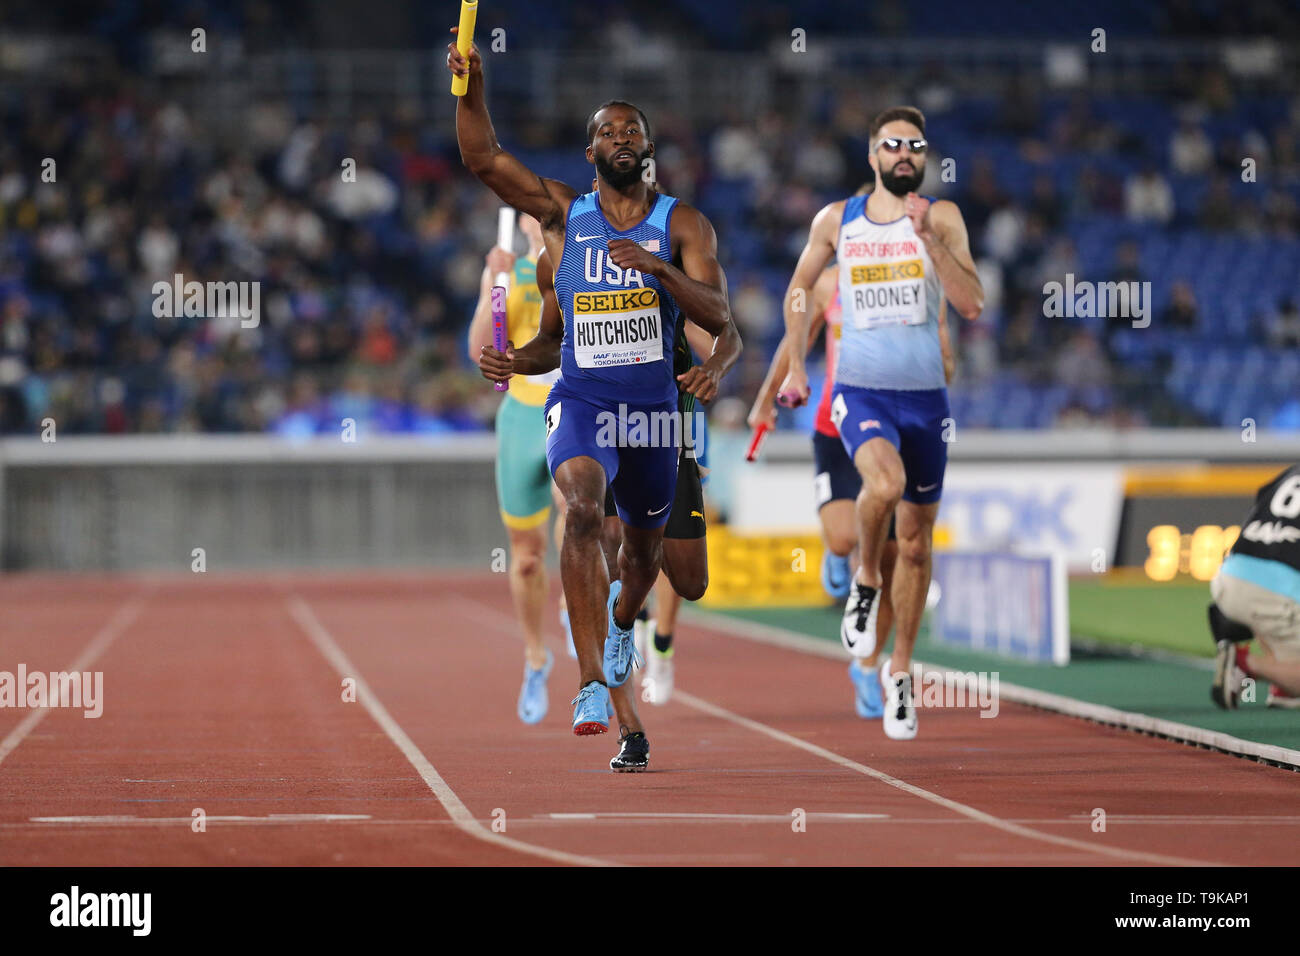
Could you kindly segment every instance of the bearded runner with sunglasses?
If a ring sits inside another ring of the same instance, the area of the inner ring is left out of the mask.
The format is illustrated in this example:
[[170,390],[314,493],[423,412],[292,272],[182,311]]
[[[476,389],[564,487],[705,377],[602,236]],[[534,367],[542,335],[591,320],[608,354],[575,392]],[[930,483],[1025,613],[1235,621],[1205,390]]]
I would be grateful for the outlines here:
[[939,335],[940,302],[946,297],[967,320],[979,317],[984,294],[972,260],[965,223],[956,204],[916,195],[924,174],[927,146],[923,113],[912,107],[894,107],[879,114],[870,124],[870,162],[880,185],[870,195],[834,202],[818,212],[791,281],[784,306],[789,371],[778,395],[783,404],[801,406],[810,397],[805,361],[808,341],[808,302],[818,277],[833,257],[837,260],[842,327],[831,412],[845,447],[864,483],[855,505],[861,562],[841,622],[841,641],[853,657],[867,658],[876,650],[882,553],[891,514],[895,516],[899,552],[891,589],[897,629],[893,654],[879,666],[885,696],[884,731],[891,739],[913,739],[918,731],[910,678],[911,658],[930,582],[932,534],[946,468],[945,428],[951,423]]

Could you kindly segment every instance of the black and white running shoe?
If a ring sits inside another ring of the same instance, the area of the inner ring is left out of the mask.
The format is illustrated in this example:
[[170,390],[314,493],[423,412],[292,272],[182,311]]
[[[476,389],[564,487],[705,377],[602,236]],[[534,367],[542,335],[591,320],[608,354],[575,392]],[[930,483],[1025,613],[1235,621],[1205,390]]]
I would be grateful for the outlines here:
[[842,643],[848,653],[855,657],[868,657],[874,652],[876,645],[876,631],[879,606],[879,597],[877,589],[860,584],[855,580],[847,601],[841,624],[841,637]]
[[885,693],[883,727],[887,737],[896,740],[910,740],[916,738],[918,723],[912,693],[913,692],[911,675],[905,671],[890,672],[890,661],[887,657],[882,663],[880,670],[882,683]]
[[649,746],[647,736],[642,732],[631,732],[623,735],[620,739],[621,748],[619,754],[610,760],[610,767],[615,772],[642,772],[646,770],[648,765]]

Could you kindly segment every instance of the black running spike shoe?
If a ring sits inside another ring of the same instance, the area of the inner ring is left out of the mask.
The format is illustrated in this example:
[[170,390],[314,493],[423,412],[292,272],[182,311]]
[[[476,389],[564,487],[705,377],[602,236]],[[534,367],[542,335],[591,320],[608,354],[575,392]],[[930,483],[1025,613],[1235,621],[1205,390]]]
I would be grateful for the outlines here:
[[646,770],[648,765],[649,746],[647,736],[642,732],[625,733],[620,739],[620,753],[610,760],[610,768],[615,772],[642,772]]

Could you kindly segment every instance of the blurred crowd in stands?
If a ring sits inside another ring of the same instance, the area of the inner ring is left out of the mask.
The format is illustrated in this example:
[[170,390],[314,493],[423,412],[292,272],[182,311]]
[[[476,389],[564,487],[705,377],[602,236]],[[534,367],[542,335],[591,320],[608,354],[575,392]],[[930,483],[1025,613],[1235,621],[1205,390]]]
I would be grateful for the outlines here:
[[[294,114],[284,99],[248,107],[244,135],[234,142],[213,137],[201,114],[181,107],[162,86],[123,70],[111,80],[0,92],[0,432],[35,434],[44,418],[55,419],[60,434],[266,431],[292,436],[337,433],[347,417],[364,433],[444,433],[489,428],[497,399],[468,362],[464,339],[485,254],[493,241],[497,201],[460,166],[452,131],[385,104],[345,125]],[[1081,94],[1040,97],[1026,80],[995,97],[964,96],[959,79],[937,72],[920,88],[896,89],[882,76],[879,94],[840,93],[817,115],[720,116],[714,127],[695,126],[668,111],[652,116],[664,189],[699,204],[717,225],[736,318],[748,348],[722,394],[751,397],[782,331],[781,295],[814,213],[824,202],[849,194],[868,177],[866,131],[871,115],[894,95],[925,107],[932,123],[927,192],[959,202],[989,298],[984,316],[958,330],[959,388],[1006,381],[1106,393],[1099,401],[1065,396],[1044,425],[1105,421],[1116,424],[1202,424],[1206,420],[1171,397],[1156,401],[1168,357],[1132,364],[1122,322],[1068,323],[1044,318],[1043,285],[1071,273],[1101,281],[1154,281],[1154,326],[1175,343],[1216,336],[1217,314],[1193,261],[1186,273],[1153,274],[1142,249],[1180,236],[1300,249],[1300,95],[1244,98],[1221,69],[1189,75],[1176,98],[1100,104]],[[156,318],[153,285],[177,274],[189,281],[259,281],[261,322],[249,329],[227,316]],[[1277,350],[1300,349],[1299,260],[1283,285],[1255,284],[1240,341]],[[530,151],[581,154],[568,122],[528,130]],[[341,157],[355,158],[355,182],[342,174]],[[1253,179],[1243,180],[1243,157],[1254,161]],[[946,158],[955,159],[955,176],[941,175]]]

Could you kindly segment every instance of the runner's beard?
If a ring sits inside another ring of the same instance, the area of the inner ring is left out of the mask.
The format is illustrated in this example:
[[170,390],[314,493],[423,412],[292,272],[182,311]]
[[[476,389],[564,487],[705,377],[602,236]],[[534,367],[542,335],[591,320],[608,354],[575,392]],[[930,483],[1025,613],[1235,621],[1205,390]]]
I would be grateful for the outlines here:
[[603,180],[616,189],[623,189],[641,180],[644,161],[651,154],[648,148],[636,157],[636,162],[626,170],[619,169],[609,160],[598,154],[595,158],[595,165],[600,176]]
[[914,172],[895,175],[892,170],[888,171],[880,170],[880,181],[887,190],[898,197],[904,197],[909,193],[915,192],[920,188],[924,175],[924,166],[917,167],[913,166]]

